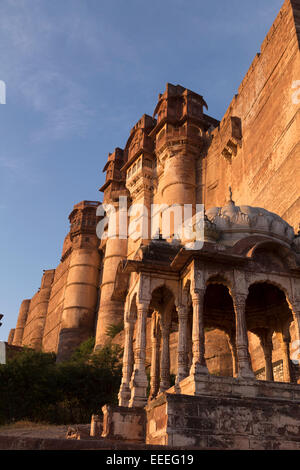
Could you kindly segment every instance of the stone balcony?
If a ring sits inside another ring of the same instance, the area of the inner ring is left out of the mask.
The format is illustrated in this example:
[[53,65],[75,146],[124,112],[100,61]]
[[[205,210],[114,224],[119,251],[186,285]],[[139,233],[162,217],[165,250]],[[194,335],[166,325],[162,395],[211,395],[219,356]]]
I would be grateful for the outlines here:
[[155,173],[155,165],[154,161],[146,157],[144,154],[139,157],[132,166],[128,168],[126,178],[126,187],[131,193],[138,189],[141,184],[144,186],[146,182],[146,187],[148,184],[150,189],[152,179]]
[[176,127],[170,124],[166,123],[165,125],[156,136],[156,151],[159,151],[166,147],[168,144],[185,143],[189,142],[200,148],[202,147],[203,143],[203,136],[204,134],[202,129],[196,125],[192,124],[186,124],[180,127]]

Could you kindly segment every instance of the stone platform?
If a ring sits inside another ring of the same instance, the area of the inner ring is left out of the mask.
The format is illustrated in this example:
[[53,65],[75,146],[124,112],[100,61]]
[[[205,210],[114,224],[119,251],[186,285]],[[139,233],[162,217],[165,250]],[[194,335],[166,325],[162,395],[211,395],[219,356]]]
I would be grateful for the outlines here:
[[266,398],[216,397],[203,396],[199,397],[173,394],[164,394],[147,406],[147,423],[146,442],[153,445],[184,446],[188,448],[209,449],[270,450],[281,450],[285,449],[300,450],[300,402],[291,403],[285,400]]
[[279,450],[289,449],[300,450],[300,386],[295,384],[279,383],[202,375],[197,378],[197,383],[189,377],[148,403],[145,408],[110,407],[104,410],[104,422],[105,436],[122,440],[129,437],[132,432],[137,441],[152,445],[204,449]]

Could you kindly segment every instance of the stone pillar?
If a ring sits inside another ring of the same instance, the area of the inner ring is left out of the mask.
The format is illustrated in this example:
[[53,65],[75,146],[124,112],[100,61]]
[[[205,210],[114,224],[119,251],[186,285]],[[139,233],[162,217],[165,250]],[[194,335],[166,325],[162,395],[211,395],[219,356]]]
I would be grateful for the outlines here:
[[93,414],[91,419],[90,434],[91,437],[100,437],[101,425],[100,415]]
[[262,347],[264,353],[265,365],[265,377],[266,381],[274,381],[273,367],[272,360],[272,349],[273,351],[272,334],[269,332],[264,332],[260,337],[260,343]]
[[191,369],[193,361],[193,349],[192,332],[193,322],[192,315],[189,315],[187,331],[188,336],[187,337],[187,352],[188,370],[190,370]]
[[289,347],[290,343],[290,338],[282,334],[280,338],[282,354],[283,366],[283,370],[284,382],[289,383],[291,383],[292,379],[291,369],[290,356],[290,351]]
[[147,402],[147,392],[148,382],[145,369],[146,347],[146,323],[149,306],[149,302],[145,303],[137,303],[137,320],[136,343],[134,355],[135,362],[134,364],[134,368],[130,384],[131,392],[131,398],[129,403],[129,407],[144,407]]
[[152,334],[151,339],[152,347],[151,368],[150,393],[149,400],[154,399],[157,395],[159,390],[160,382],[160,365],[159,361],[160,353],[160,337],[161,339],[160,331],[160,327],[158,313],[154,312],[152,316]]
[[22,343],[24,330],[26,323],[29,309],[30,305],[30,299],[25,299],[22,303],[20,307],[18,319],[12,344],[16,346],[22,346]]
[[177,309],[179,325],[178,336],[178,349],[177,353],[178,357],[177,364],[178,364],[176,381],[177,384],[189,375],[188,367],[187,346],[186,339],[187,341],[187,336],[188,314],[186,306],[178,306]]
[[169,345],[170,329],[170,324],[161,321],[162,350],[161,351],[160,375],[160,387],[159,392],[162,393],[170,388],[170,349]]
[[248,340],[246,322],[245,314],[245,310],[247,295],[243,294],[235,294],[233,297],[233,302],[235,314],[236,326],[236,343],[238,362],[238,378],[253,379],[255,378],[254,374],[252,370],[250,357],[248,347]]
[[234,330],[230,330],[225,332],[227,337],[229,346],[231,351],[232,359],[232,363],[233,377],[238,377],[238,361],[236,343],[236,335]]
[[134,355],[133,354],[133,343],[134,327],[135,319],[131,317],[127,314],[125,314],[124,331],[125,331],[124,350],[123,359],[122,380],[120,389],[118,397],[119,399],[119,406],[128,406],[131,395],[130,382],[133,370]]
[[192,331],[193,353],[193,359],[192,366],[190,372],[191,375],[203,374],[207,374],[208,372],[205,359],[205,343],[204,320],[203,316],[204,312],[204,295],[206,291],[202,290],[194,293],[192,297],[193,309],[193,326]]

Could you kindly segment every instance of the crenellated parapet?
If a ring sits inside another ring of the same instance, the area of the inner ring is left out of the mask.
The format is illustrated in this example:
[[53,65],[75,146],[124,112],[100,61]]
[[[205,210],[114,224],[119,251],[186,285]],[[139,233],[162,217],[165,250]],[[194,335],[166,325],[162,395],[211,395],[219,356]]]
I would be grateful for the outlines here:
[[162,153],[166,147],[175,143],[184,143],[188,141],[190,144],[194,145],[200,149],[203,145],[203,138],[208,130],[212,127],[216,127],[218,121],[204,114],[203,109],[208,106],[202,96],[178,85],[176,86],[168,83],[165,92],[159,95],[159,100],[154,112],[154,116],[157,116],[157,123],[151,134],[155,139],[155,149],[158,154]]

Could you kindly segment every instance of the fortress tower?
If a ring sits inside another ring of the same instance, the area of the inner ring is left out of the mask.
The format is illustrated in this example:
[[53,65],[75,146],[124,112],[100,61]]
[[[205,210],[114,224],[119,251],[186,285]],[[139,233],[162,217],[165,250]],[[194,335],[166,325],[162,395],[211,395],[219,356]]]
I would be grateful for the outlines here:
[[[121,210],[119,206],[119,197],[127,195],[124,178],[121,169],[124,163],[124,153],[121,149],[116,148],[114,153],[109,155],[107,163],[102,171],[106,171],[106,178],[105,183],[100,190],[104,192],[103,202],[111,205],[115,213],[115,233],[111,234],[107,238],[100,242],[100,248],[103,260],[103,270],[100,288],[101,292],[99,302],[99,307],[96,334],[96,349],[104,344],[108,339],[106,334],[108,326],[119,324],[123,319],[123,303],[112,299],[115,277],[119,262],[127,257],[127,239],[121,238],[119,231],[119,223]],[[128,209],[126,204],[125,210]]]
[[71,352],[83,341],[94,335],[95,316],[95,312],[98,302],[99,280],[101,258],[98,249],[98,239],[95,232],[96,228],[96,214],[97,202],[83,201],[75,206],[69,217],[70,223],[70,234],[71,250],[64,294],[64,298],[59,337],[58,346],[58,361],[68,357]]

